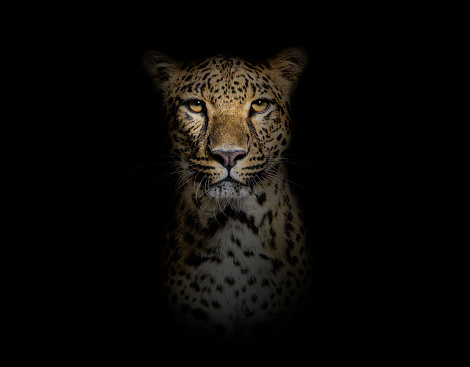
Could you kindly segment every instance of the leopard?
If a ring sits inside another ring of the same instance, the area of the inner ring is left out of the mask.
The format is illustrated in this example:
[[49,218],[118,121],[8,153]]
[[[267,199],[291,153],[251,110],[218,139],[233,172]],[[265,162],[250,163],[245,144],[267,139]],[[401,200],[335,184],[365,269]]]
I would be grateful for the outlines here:
[[183,62],[156,50],[144,52],[143,64],[161,98],[168,132],[170,154],[177,179],[174,189],[175,198],[173,211],[162,253],[161,289],[167,306],[178,328],[192,335],[217,338],[250,337],[262,334],[272,335],[299,320],[310,304],[312,284],[312,250],[297,196],[288,177],[285,155],[292,141],[293,129],[291,98],[308,63],[308,53],[302,49],[294,47],[285,49],[261,61],[223,54]]

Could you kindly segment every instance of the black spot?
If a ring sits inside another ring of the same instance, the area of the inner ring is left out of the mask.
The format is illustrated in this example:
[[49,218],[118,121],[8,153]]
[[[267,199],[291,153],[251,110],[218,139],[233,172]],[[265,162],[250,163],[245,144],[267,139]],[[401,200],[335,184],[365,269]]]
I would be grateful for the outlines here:
[[271,224],[273,219],[273,215],[271,210],[269,210],[266,215],[268,216],[269,222]]
[[272,262],[272,272],[275,274],[284,264],[281,260],[277,259],[273,259]]
[[293,256],[292,258],[289,248],[286,248],[285,251],[285,256],[287,261],[292,265],[294,265],[298,263],[298,259],[297,256]]
[[189,113],[185,112],[184,115],[185,113],[185,117],[188,121],[192,121],[194,120],[193,118]]
[[218,302],[214,300],[215,301],[211,301],[213,302],[211,303],[214,308],[220,308],[221,306],[219,302],[218,304]]
[[287,214],[287,219],[288,221],[292,221],[293,217],[292,213],[290,210]]
[[289,250],[295,249],[294,248],[294,244],[291,240],[287,240],[286,242]]
[[189,286],[191,287],[189,288],[193,288],[197,291],[201,290],[200,289],[200,288],[199,284],[195,281],[191,282]]
[[287,222],[286,222],[284,226],[285,232],[290,238],[290,232],[293,231],[294,228],[291,223]]
[[[258,228],[253,221],[255,221],[253,216],[248,217],[245,212],[240,212],[236,211],[230,207],[226,211],[218,214],[216,218],[212,218],[209,222],[209,231],[208,229],[209,234],[213,234],[222,227],[224,227],[228,219],[231,218],[239,221],[243,224],[246,224],[248,228],[252,230],[254,234],[258,233]],[[237,242],[235,238],[231,236],[232,241],[238,245],[239,241]]]
[[197,267],[202,263],[210,259],[206,257],[201,257],[193,253],[185,259],[185,263],[192,266]]
[[224,279],[226,283],[230,285],[234,285],[235,283],[235,282],[234,278],[230,277],[225,277],[225,279]]
[[267,217],[270,224],[272,223],[273,215],[271,210],[270,210],[264,214],[260,222],[259,227],[262,227],[264,222],[266,219]]
[[[186,217],[186,221],[185,222],[188,227],[194,227],[196,223],[195,218],[192,213],[188,213]],[[194,241],[194,236],[193,239]]]
[[264,192],[262,193],[258,196],[256,196],[257,201],[259,205],[262,205],[266,200],[266,195]]
[[254,255],[253,251],[249,250],[244,250],[243,253],[246,257],[254,256]]

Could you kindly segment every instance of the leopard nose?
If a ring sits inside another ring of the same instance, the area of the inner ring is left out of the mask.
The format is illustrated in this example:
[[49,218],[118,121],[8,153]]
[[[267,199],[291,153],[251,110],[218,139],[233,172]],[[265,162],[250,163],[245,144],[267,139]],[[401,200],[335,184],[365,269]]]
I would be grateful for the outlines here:
[[236,165],[237,161],[241,159],[246,156],[246,152],[242,150],[231,151],[219,150],[215,150],[213,151],[212,152],[213,156],[225,167],[229,170]]

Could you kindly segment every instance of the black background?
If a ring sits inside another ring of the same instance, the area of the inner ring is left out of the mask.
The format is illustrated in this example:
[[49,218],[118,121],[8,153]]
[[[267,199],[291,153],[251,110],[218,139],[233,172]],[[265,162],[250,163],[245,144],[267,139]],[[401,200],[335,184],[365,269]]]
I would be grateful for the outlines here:
[[[360,15],[361,9],[349,14],[349,9],[291,11],[283,8],[274,16],[264,14],[261,22],[250,8],[234,10],[228,18],[221,12],[214,22],[208,15],[167,8],[163,10],[142,9],[136,13],[120,9],[95,15],[78,27],[72,40],[63,43],[73,56],[75,62],[64,78],[71,83],[69,121],[65,142],[73,172],[65,201],[72,215],[73,263],[80,271],[75,277],[77,316],[93,346],[138,344],[142,348],[177,345],[177,341],[161,341],[165,336],[165,319],[156,290],[160,246],[165,234],[163,221],[172,211],[172,178],[169,167],[161,101],[142,65],[142,54],[148,50],[157,50],[181,60],[189,60],[222,52],[257,59],[271,57],[286,47],[302,47],[309,53],[310,61],[292,99],[295,134],[289,153],[302,163],[288,166],[300,200],[313,244],[317,304],[307,340],[306,356],[323,350],[360,351],[373,345],[376,349],[386,344],[384,337],[396,318],[397,301],[391,298],[396,286],[389,268],[397,250],[393,245],[396,223],[391,208],[397,194],[391,187],[397,184],[389,148],[397,130],[395,104],[401,102],[394,89],[400,77],[402,55],[391,51],[395,46],[390,33],[395,30],[382,27],[380,14],[373,20]],[[160,356],[172,350],[160,347]],[[276,346],[285,345],[291,335]]]

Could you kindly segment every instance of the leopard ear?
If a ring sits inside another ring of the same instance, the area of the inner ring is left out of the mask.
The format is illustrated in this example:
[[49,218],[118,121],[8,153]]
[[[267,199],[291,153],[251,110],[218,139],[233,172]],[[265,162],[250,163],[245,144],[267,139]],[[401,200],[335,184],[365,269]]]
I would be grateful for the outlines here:
[[143,59],[143,63],[144,67],[148,74],[152,77],[156,87],[160,91],[165,91],[170,83],[173,76],[179,71],[180,67],[180,63],[174,60],[168,56],[159,52],[155,51],[149,51],[144,54]]
[[304,70],[308,61],[308,55],[303,49],[297,48],[290,48],[280,52],[277,56],[269,60],[269,65],[272,70],[274,70],[284,83],[289,92],[292,92],[297,84],[298,78]]

